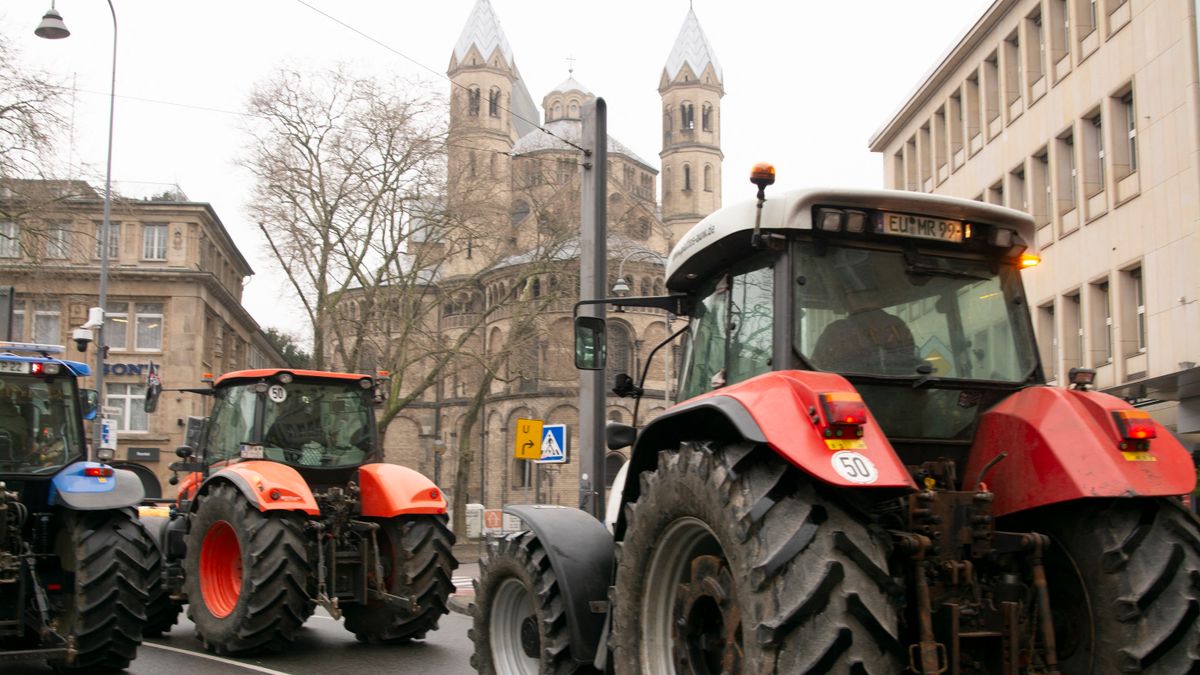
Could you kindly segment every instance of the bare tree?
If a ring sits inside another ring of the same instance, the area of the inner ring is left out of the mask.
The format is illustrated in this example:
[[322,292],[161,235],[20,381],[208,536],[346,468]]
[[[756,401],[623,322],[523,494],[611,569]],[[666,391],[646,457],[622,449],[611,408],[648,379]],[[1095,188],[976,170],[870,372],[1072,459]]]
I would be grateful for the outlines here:
[[60,111],[64,90],[45,75],[31,70],[20,62],[19,55],[4,36],[0,36],[0,178],[28,178],[41,176],[58,130],[65,125]]

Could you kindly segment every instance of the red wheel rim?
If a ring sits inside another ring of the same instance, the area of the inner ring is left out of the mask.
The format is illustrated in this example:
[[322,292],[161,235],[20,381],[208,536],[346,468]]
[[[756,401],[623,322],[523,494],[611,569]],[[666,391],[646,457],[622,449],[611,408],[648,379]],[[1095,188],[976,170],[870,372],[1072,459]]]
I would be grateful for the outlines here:
[[204,603],[210,613],[217,618],[224,618],[233,612],[237,605],[240,594],[243,576],[240,546],[236,533],[232,526],[226,521],[218,521],[207,531],[201,546],[199,566],[200,578],[200,589]]

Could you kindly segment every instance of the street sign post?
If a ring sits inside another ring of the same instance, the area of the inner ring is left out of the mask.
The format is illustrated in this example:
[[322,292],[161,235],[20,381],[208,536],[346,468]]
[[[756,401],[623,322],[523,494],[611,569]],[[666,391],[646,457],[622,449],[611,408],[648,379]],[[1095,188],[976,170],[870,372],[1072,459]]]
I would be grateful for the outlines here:
[[519,418],[516,423],[516,434],[514,446],[514,455],[515,459],[540,460],[543,437],[543,428],[544,424],[542,420],[536,420]]
[[545,464],[556,463],[568,463],[567,429],[565,424],[548,424],[543,426],[543,434],[541,446],[541,455],[537,463]]

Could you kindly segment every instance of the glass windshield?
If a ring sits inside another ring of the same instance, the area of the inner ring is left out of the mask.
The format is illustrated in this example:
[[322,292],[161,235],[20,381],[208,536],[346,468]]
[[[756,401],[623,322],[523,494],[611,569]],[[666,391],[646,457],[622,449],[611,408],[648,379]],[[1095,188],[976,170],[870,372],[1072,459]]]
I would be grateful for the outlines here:
[[0,377],[0,473],[51,473],[82,455],[84,447],[74,379],[67,377],[54,377],[47,379],[3,373]]
[[345,386],[322,383],[295,382],[285,385],[272,385],[265,396],[265,404],[263,444],[266,458],[304,467],[328,467],[351,466],[363,463],[371,450],[373,442],[372,410],[367,392],[355,382],[348,382]]
[[1035,349],[1017,270],[1005,265],[993,270],[987,262],[953,258],[907,259],[903,252],[830,246],[822,250],[810,242],[798,245],[795,350],[817,369],[848,374],[915,377],[926,374],[947,379],[1025,382],[1036,365]]

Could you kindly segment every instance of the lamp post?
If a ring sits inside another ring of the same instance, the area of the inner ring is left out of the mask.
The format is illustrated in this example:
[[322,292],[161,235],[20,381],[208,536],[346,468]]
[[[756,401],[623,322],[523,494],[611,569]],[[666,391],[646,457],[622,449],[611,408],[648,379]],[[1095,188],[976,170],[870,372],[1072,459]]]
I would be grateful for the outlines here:
[[[105,353],[103,318],[106,307],[110,221],[111,217],[111,178],[115,98],[115,85],[118,31],[115,10],[111,0],[107,0],[113,23],[113,39],[105,183],[103,207],[103,219],[100,231],[100,249],[99,308],[100,325],[97,329],[96,343],[97,347],[95,380],[100,409],[94,424],[94,439],[88,459],[94,460],[102,442],[103,411],[106,400],[103,381]],[[35,31],[36,36],[48,39],[62,39],[71,35],[53,1],[52,5]]]
[[[665,266],[666,256],[650,249],[642,248],[635,248],[628,253],[619,260],[617,277],[612,288],[613,294],[619,296],[632,290],[631,286],[624,276],[623,269],[624,265],[628,260],[640,256],[650,258]],[[671,369],[671,361],[669,350],[664,361],[664,402],[669,405],[671,383],[670,379]],[[669,334],[674,315],[668,312],[667,321],[667,333]],[[614,311],[620,311],[619,307]]]

